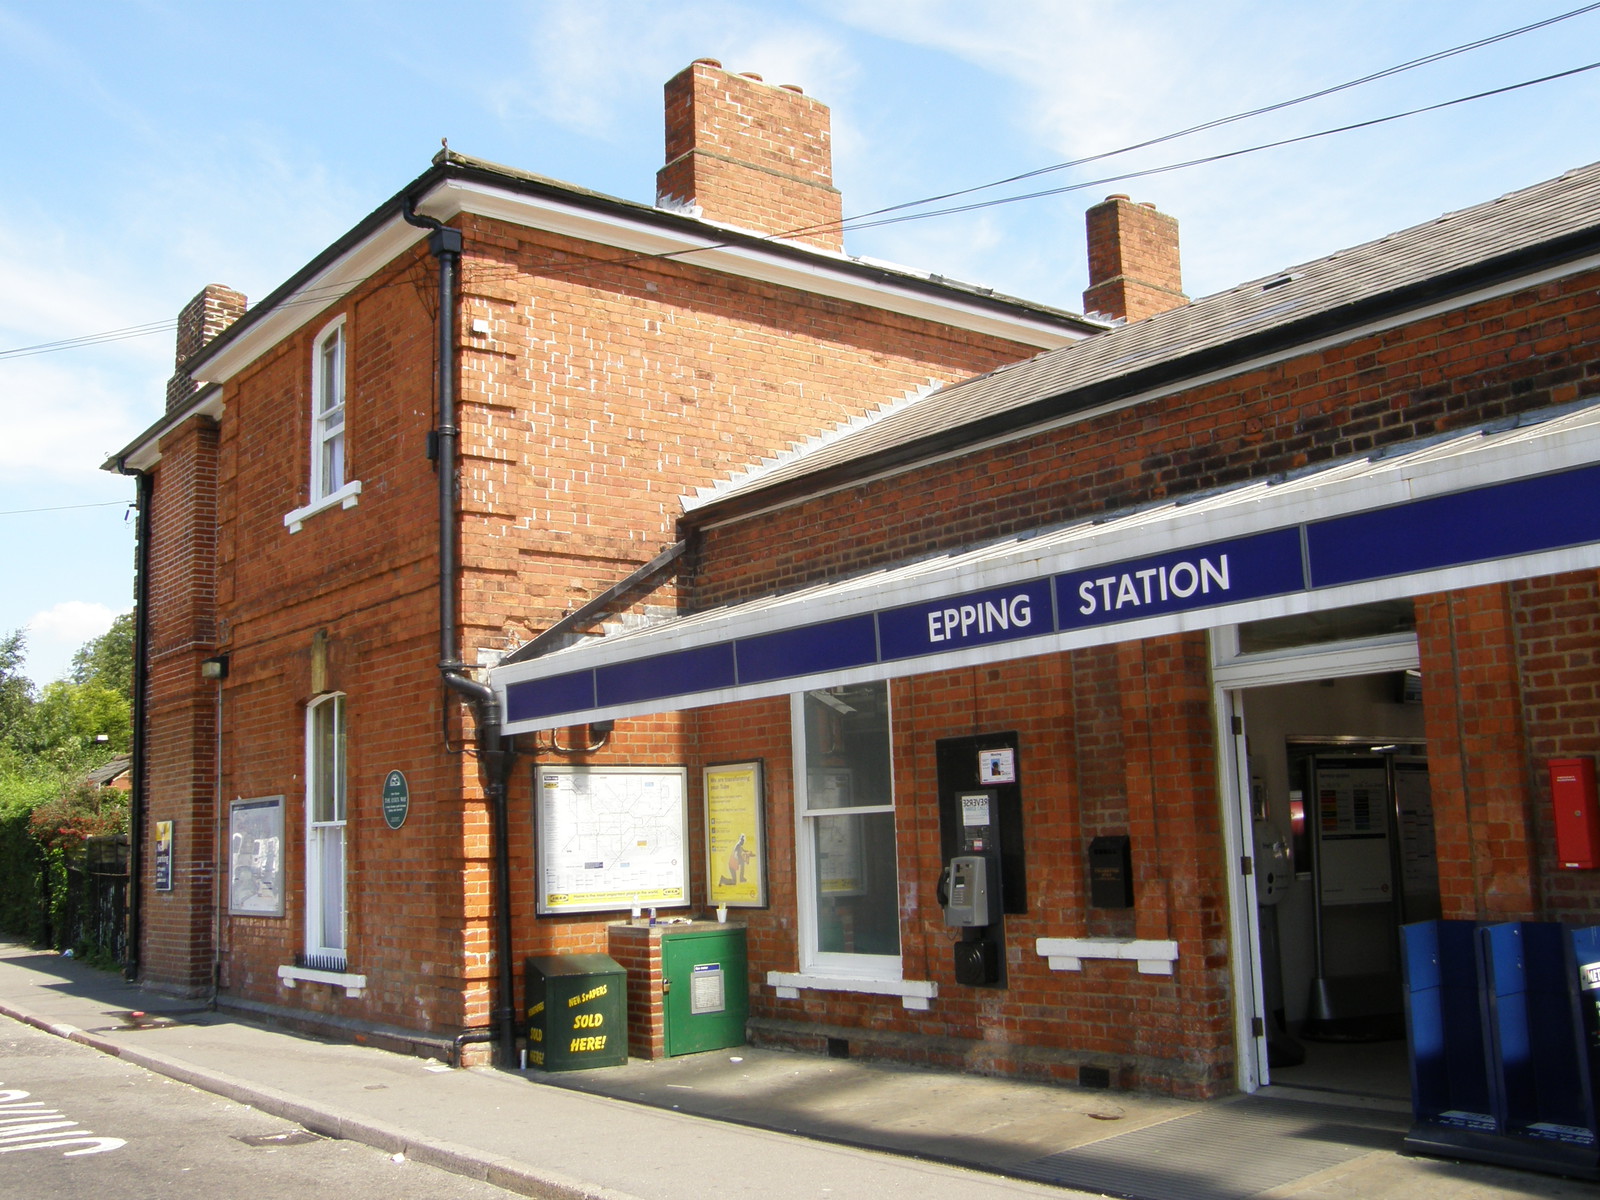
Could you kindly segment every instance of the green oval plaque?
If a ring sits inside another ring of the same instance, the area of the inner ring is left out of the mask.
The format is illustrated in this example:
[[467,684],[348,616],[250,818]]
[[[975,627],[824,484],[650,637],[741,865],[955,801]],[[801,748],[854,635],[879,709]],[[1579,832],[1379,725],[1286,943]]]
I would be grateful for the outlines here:
[[409,810],[409,787],[405,776],[400,770],[392,770],[385,778],[382,794],[383,814],[387,825],[392,829],[398,829],[405,823]]

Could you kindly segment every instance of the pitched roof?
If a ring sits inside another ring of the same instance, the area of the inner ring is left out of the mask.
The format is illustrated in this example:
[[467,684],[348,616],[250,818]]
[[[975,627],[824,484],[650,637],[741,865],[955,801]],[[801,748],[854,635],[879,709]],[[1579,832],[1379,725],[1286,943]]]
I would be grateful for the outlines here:
[[85,774],[86,782],[102,787],[109,786],[128,772],[131,766],[131,758],[125,756],[112,759]]
[[1280,272],[948,387],[910,403],[895,404],[839,436],[829,436],[684,500],[691,514],[724,516],[821,492],[994,438],[1004,438],[1089,409],[1247,369],[1328,338],[1346,339],[1356,330],[1587,254],[1600,253],[1600,163]]

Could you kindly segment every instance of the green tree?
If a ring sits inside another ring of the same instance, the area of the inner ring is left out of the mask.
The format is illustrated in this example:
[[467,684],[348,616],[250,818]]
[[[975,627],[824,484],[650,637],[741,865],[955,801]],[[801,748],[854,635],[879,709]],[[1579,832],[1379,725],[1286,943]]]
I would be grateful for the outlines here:
[[33,685],[21,669],[27,653],[25,631],[18,629],[0,640],[0,746],[12,746],[26,724],[35,700]]
[[87,879],[77,868],[90,838],[126,829],[128,796],[90,784],[86,774],[131,746],[132,618],[119,618],[110,631],[84,645],[75,657],[70,680],[51,683],[39,694],[21,670],[27,645],[22,630],[0,639],[0,854],[0,929],[57,946],[108,954],[107,948],[90,943],[81,916],[87,903],[74,879]]
[[77,684],[96,683],[118,692],[131,703],[133,680],[134,615],[130,612],[118,616],[106,633],[85,644],[73,657],[70,679]]
[[30,735],[28,748],[32,753],[66,767],[95,762],[128,751],[131,745],[131,703],[122,693],[98,681],[92,680],[84,683],[57,682],[48,685],[32,709],[28,727]]

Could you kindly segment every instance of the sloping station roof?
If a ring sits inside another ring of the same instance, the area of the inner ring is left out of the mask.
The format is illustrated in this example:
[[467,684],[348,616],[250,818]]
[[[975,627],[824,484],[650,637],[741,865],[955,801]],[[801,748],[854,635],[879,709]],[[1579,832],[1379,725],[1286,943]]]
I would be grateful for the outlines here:
[[1011,537],[801,590],[664,621],[497,668],[489,674],[505,700],[506,730],[516,732],[783,694],[810,688],[1004,660],[1114,641],[1376,601],[1600,565],[1600,402],[1557,413],[1541,413],[1195,498]]
[[1558,263],[1567,271],[1573,258],[1600,252],[1600,163],[1237,287],[949,387],[884,412],[880,417],[684,499],[691,523],[709,522],[836,488],[992,439],[1004,440],[1058,421],[1079,419],[1096,409],[1130,403],[1211,378],[1245,372],[1275,358],[1306,352],[1320,343],[1347,339],[1363,328],[1414,317],[1431,303],[1461,304],[1465,295]]
[[[1039,653],[1098,642],[1412,594],[1419,583],[1448,588],[1600,564],[1600,405],[1588,403],[1266,480],[980,545],[795,592],[666,621],[492,670],[511,732],[680,708]],[[1600,265],[1600,165],[1595,165],[933,393],[711,490],[692,503],[691,523],[715,523],[1112,407],[1232,374],[1424,314]],[[948,633],[949,604],[981,606],[1025,586],[1051,611],[1050,624],[1008,629],[972,649],[890,646],[892,626]],[[1262,550],[1263,583],[1164,607],[1150,604],[1150,587],[1172,570],[1200,572],[1203,556],[1242,580]],[[1098,617],[1075,617],[1080,597],[1100,599]],[[1144,602],[1122,605],[1141,586]]]

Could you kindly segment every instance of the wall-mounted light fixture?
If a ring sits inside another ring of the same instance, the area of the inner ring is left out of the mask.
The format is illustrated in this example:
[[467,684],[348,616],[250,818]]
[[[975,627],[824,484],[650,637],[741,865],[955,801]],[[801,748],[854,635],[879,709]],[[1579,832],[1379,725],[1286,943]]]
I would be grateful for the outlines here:
[[226,654],[203,659],[200,665],[200,673],[202,678],[210,680],[219,681],[227,678],[229,673],[229,658]]

